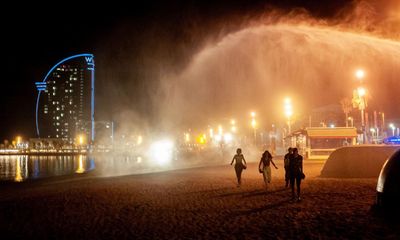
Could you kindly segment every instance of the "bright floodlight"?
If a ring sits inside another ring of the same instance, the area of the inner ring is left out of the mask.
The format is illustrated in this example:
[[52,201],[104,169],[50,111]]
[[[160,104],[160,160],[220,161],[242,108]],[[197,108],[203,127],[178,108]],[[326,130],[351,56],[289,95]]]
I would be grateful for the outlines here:
[[362,79],[365,75],[365,73],[362,69],[358,69],[355,74],[358,79]]
[[253,110],[251,113],[251,117],[253,117],[253,119],[256,115],[256,114]]
[[215,135],[215,139],[217,142],[221,142],[222,138],[222,136],[220,135]]
[[166,139],[164,140],[160,140],[155,142],[150,146],[149,151],[149,155],[153,161],[160,165],[166,165],[171,162],[173,155],[173,151],[174,145],[172,141]]
[[390,123],[389,126],[393,131],[395,129],[395,125],[392,123]]
[[224,136],[224,140],[226,143],[230,143],[233,139],[233,137],[231,133],[225,133]]
[[375,133],[375,129],[374,128],[370,128],[370,132]]
[[334,124],[330,124],[331,129],[332,128],[335,128],[335,125]]

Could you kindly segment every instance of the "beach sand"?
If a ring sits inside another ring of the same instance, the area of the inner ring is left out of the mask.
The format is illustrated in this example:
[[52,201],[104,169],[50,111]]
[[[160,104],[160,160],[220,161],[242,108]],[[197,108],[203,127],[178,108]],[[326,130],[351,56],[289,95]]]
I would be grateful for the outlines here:
[[400,238],[400,225],[371,214],[370,209],[375,200],[377,179],[339,179],[319,177],[324,161],[305,160],[304,166],[306,177],[302,184],[302,202],[291,202],[291,191],[284,187],[282,160],[276,160],[279,170],[272,169],[272,182],[267,192],[264,187],[262,177],[258,172],[256,163],[251,163],[244,172],[242,186],[237,188],[233,166],[228,165],[179,170],[158,173],[102,178],[92,174],[71,178],[66,177],[35,181],[18,184],[9,183],[0,185],[0,222],[2,238],[33,238],[37,239],[50,238],[73,239],[178,239],[185,238],[230,239],[234,238],[261,239],[362,239]]

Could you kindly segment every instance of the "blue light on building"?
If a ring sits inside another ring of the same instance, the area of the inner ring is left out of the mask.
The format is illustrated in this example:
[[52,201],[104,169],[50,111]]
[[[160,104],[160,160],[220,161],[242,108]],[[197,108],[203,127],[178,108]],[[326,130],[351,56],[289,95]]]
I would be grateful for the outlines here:
[[95,66],[93,54],[84,53],[86,54],[79,54],[68,57],[60,61],[50,69],[42,81],[35,83],[38,93],[36,104],[36,128],[38,137],[51,138],[60,138],[72,142],[78,133],[84,133],[93,143],[95,134],[94,125],[94,109],[95,101],[94,97],[95,75]]

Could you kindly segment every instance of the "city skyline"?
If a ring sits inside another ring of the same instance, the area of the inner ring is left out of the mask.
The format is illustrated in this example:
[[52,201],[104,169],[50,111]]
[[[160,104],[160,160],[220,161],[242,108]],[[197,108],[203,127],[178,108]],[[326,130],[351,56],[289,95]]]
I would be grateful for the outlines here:
[[[235,1],[230,4],[222,1],[215,5],[194,2],[185,4],[174,2],[159,4],[138,5],[131,16],[116,16],[104,18],[94,17],[92,21],[87,21],[84,16],[65,22],[52,22],[38,18],[22,24],[17,23],[6,27],[7,41],[10,47],[6,50],[6,68],[5,79],[14,79],[3,83],[8,90],[1,98],[3,128],[0,135],[1,139],[10,139],[17,135],[35,137],[34,111],[32,107],[35,103],[34,83],[41,80],[52,64],[60,59],[82,52],[94,52],[100,70],[96,73],[97,83],[96,100],[98,100],[97,118],[101,120],[111,120],[120,121],[126,113],[133,119],[142,118],[151,125],[156,125],[158,117],[158,104],[152,98],[161,74],[179,72],[186,68],[191,59],[200,51],[206,42],[218,42],[221,36],[240,30],[240,25],[246,22],[245,18],[251,15],[253,19],[259,18],[261,13],[273,6],[285,11],[298,7],[306,9],[316,19],[330,19],[337,15],[348,1],[329,1],[323,4],[300,1],[294,3],[290,1],[255,1],[249,2]],[[380,93],[374,96],[376,100],[381,99],[381,103],[371,102],[371,110],[385,111],[388,118],[396,117],[395,110],[398,105],[398,99],[382,101],[384,94]],[[317,107],[339,102],[340,98],[334,103],[333,97],[328,94],[319,101],[313,101]],[[383,86],[382,91],[392,95],[395,91],[389,86]],[[351,81],[352,72],[348,71],[348,81]],[[235,15],[238,10],[244,11],[240,16]],[[290,84],[295,80],[288,79],[286,83]],[[376,81],[368,77],[366,82]],[[161,37],[163,41],[158,41],[155,36]],[[321,78],[329,85],[329,81]],[[173,45],[178,46],[172,50]],[[263,106],[257,106],[260,110]]]

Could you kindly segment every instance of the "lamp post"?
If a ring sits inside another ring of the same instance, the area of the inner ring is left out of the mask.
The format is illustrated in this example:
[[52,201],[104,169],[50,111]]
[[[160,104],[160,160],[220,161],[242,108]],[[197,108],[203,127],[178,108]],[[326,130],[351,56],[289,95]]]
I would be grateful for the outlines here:
[[353,93],[353,106],[358,108],[360,110],[361,116],[361,123],[362,137],[362,141],[364,144],[366,139],[365,132],[365,118],[364,120],[365,115],[364,112],[367,105],[366,98],[366,90],[365,88],[361,86],[365,73],[362,69],[358,69],[355,73],[356,78],[358,79],[360,83],[360,87],[357,88]]

